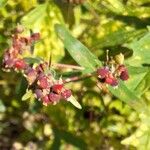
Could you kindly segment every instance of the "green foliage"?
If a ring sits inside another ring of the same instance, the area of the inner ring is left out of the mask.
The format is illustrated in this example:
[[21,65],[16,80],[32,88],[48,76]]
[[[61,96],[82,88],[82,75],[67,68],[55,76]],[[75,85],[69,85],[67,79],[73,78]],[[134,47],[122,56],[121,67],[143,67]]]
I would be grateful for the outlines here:
[[97,66],[101,66],[101,62],[95,57],[97,56],[95,56],[81,43],[69,34],[69,33],[64,27],[60,25],[56,25],[56,31],[60,38],[63,42],[65,46],[65,47],[76,62],[80,65],[85,68],[86,71],[83,72],[90,72],[95,71],[95,70]]
[[[67,150],[86,149],[90,150],[97,149],[113,149],[117,150],[124,149],[129,149],[150,150],[150,125],[150,114],[149,110],[150,106],[150,39],[149,25],[150,15],[150,4],[149,0],[94,0],[96,1],[89,0],[80,5],[73,5],[64,3],[56,0],[46,1],[33,0],[29,1],[9,0],[0,0],[0,56],[2,57],[3,51],[11,44],[9,40],[12,35],[12,30],[20,22],[25,28],[25,34],[29,35],[30,30],[41,33],[41,39],[34,47],[34,51],[32,56],[26,56],[25,60],[31,64],[40,62],[44,60],[48,61],[51,54],[52,58],[51,70],[55,69],[63,79],[76,76],[82,79],[76,82],[68,82],[65,87],[72,89],[75,99],[82,105],[82,109],[78,109],[74,107],[67,101],[62,101],[55,106],[51,105],[47,107],[43,106],[40,102],[32,98],[32,93],[28,92],[24,95],[27,85],[25,79],[18,74],[11,72],[6,73],[0,69],[0,149],[32,149],[58,149]],[[96,87],[98,81],[94,76],[96,69],[101,66],[105,60],[107,48],[110,51],[110,55],[115,56],[116,54],[123,53],[125,57],[125,63],[128,68],[130,77],[128,81],[122,82],[121,81],[117,89],[108,86],[110,93],[105,93]],[[84,68],[84,70],[76,70],[69,68],[61,68],[55,67],[56,63],[78,65]],[[77,102],[73,101],[74,105],[80,108],[80,106]],[[91,73],[93,77],[85,76]]]

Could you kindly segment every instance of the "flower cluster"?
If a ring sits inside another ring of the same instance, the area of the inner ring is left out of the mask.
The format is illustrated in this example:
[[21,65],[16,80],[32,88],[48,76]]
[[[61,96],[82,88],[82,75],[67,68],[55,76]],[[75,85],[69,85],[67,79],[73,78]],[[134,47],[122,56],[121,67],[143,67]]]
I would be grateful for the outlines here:
[[33,33],[31,36],[27,37],[20,36],[19,32],[20,33],[21,33],[24,31],[18,28],[15,33],[12,37],[12,46],[5,51],[3,58],[3,62],[2,64],[4,69],[8,71],[11,69],[18,70],[22,70],[28,67],[28,65],[23,58],[22,55],[25,50],[30,49],[31,45],[35,42],[40,38],[40,34],[38,33]]
[[123,56],[121,53],[120,55],[118,55],[114,58],[116,58],[116,61],[113,60],[113,64],[112,61],[110,62],[107,61],[105,66],[102,67],[97,69],[97,73],[98,77],[101,81],[101,82],[105,83],[114,87],[118,85],[119,83],[119,79],[123,80],[124,81],[129,79],[129,76],[128,71],[125,65],[124,65],[122,60]]
[[58,103],[61,99],[63,99],[67,100],[72,94],[71,90],[65,88],[63,82],[61,78],[59,80],[55,80],[55,79],[50,71],[48,71],[48,65],[45,61],[44,63],[39,64],[35,67],[34,68],[32,67],[27,68],[24,73],[29,85],[29,89],[31,89],[35,95],[35,96],[38,100],[42,101],[43,104],[47,106],[49,104],[54,104]]
[[66,100],[72,95],[71,90],[65,89],[62,79],[56,80],[55,79],[50,70],[47,62],[43,62],[38,64],[31,64],[26,61],[23,57],[23,53],[28,50],[30,51],[31,50],[31,46],[40,38],[40,34],[38,33],[34,33],[32,34],[28,37],[20,36],[23,31],[23,30],[19,28],[17,28],[14,35],[12,37],[12,46],[5,51],[3,58],[3,66],[4,70],[8,71],[13,70],[22,72],[26,79],[28,83],[28,90],[29,88],[38,100],[41,100],[44,105],[52,104],[56,104],[58,102],[62,99]]

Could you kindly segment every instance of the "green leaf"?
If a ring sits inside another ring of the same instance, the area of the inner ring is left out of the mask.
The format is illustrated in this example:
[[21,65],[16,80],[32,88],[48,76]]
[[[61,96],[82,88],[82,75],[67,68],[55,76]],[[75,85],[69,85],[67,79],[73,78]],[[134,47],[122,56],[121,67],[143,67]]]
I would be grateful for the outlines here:
[[27,90],[25,94],[23,95],[22,100],[23,101],[24,101],[32,97],[33,93],[32,94],[32,90]]
[[114,95],[124,102],[126,103],[137,111],[139,112],[148,111],[148,108],[144,102],[145,101],[143,101],[139,98],[131,91],[128,89],[122,81],[121,80],[117,88],[112,88],[114,87],[109,86],[109,89],[113,95]]
[[53,128],[55,135],[56,138],[58,135],[59,139],[62,139],[68,143],[73,145],[81,149],[82,150],[86,150],[87,148],[87,146],[83,139],[79,138],[81,137],[76,136],[73,134],[72,133],[61,130],[59,130],[55,128],[54,130]]
[[80,105],[76,99],[72,96],[70,96],[67,100],[73,104],[73,105],[79,109],[82,109],[81,105]]
[[25,27],[31,28],[35,25],[39,26],[42,22],[44,17],[45,17],[46,13],[46,9],[47,5],[46,4],[42,4],[40,5],[39,5],[28,13],[28,14],[24,16],[21,20],[22,25],[27,26]]
[[149,71],[147,67],[136,67],[130,66],[128,67],[129,75],[130,76],[128,81],[126,81],[126,85],[129,89],[130,90],[134,92],[135,92],[135,89],[138,85],[143,79],[147,73]]
[[100,48],[119,45],[126,43],[124,42],[128,42],[132,40],[132,39],[141,35],[144,33],[145,33],[146,30],[142,30],[132,31],[134,30],[130,31],[126,31],[126,29],[120,29],[116,31],[106,35],[102,38],[98,39],[99,40],[95,42],[94,45],[97,45],[93,47],[96,48]]
[[124,8],[123,2],[122,4],[120,0],[107,0],[107,2],[111,5],[106,5],[106,7],[109,7],[107,8],[114,12],[118,14],[123,13],[125,10],[125,6]]
[[84,46],[81,42],[74,38],[69,32],[63,25],[56,24],[55,27],[57,33],[59,37],[63,42],[65,47],[68,51],[74,60],[80,65],[84,67],[86,71],[83,72],[91,72],[96,70],[94,69],[98,66],[101,66],[101,62],[97,59],[97,57],[92,54],[88,49],[88,48]]
[[5,6],[6,5],[8,0],[0,0],[0,8]]
[[42,59],[38,57],[34,58],[30,57],[25,57],[24,59],[27,63],[32,64],[33,64],[37,63],[38,64],[42,62],[43,60]]
[[127,62],[130,64],[135,65],[133,66],[138,66],[144,64],[150,64],[150,32],[148,32],[148,33],[144,35],[141,39],[133,41],[132,43],[126,44],[127,47],[133,50],[133,55],[130,59],[129,58]]
[[5,112],[6,108],[1,99],[0,100],[0,112]]
[[135,90],[137,91],[135,92],[139,94],[137,95],[141,95],[147,91],[150,87],[150,69],[144,77],[142,81],[141,79],[141,81],[138,85]]

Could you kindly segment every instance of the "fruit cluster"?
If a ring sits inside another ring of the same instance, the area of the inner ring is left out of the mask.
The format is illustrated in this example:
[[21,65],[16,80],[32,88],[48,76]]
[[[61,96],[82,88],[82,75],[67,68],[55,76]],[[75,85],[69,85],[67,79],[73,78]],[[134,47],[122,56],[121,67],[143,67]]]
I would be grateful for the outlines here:
[[3,62],[2,64],[5,71],[8,71],[13,70],[22,72],[26,79],[28,83],[28,90],[29,88],[38,100],[41,100],[44,105],[52,104],[56,104],[58,102],[62,99],[66,100],[72,95],[71,90],[65,89],[63,82],[61,79],[57,80],[56,81],[50,70],[47,62],[43,62],[38,64],[31,64],[26,61],[23,57],[23,52],[24,54],[26,50],[30,51],[32,46],[36,41],[40,39],[40,34],[38,33],[34,33],[32,34],[28,37],[20,36],[23,31],[21,28],[17,28],[12,38],[12,46],[5,51],[3,58]]
[[121,54],[116,56],[116,61],[114,61],[114,60],[110,62],[108,61],[107,61],[105,66],[102,67],[97,69],[97,73],[98,77],[101,81],[101,82],[105,83],[114,87],[118,85],[119,83],[119,79],[120,79],[124,81],[129,79],[129,76],[128,71],[126,67],[123,63],[123,60],[122,60],[124,56]]

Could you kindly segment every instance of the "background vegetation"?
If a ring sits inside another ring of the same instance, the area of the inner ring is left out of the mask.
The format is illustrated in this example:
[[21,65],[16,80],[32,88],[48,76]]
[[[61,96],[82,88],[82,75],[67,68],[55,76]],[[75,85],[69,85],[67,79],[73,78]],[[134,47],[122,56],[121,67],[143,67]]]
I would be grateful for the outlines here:
[[[48,61],[51,53],[52,55],[52,65],[57,63],[77,65],[81,63],[86,66],[91,65],[75,61],[70,55],[73,44],[69,48],[65,41],[69,39],[70,34],[83,43],[94,54],[103,62],[106,56],[105,53],[108,48],[112,56],[122,52],[125,56],[125,62],[129,69],[130,79],[125,84],[121,84],[118,90],[110,89],[112,94],[103,92],[98,89],[96,85],[96,80],[94,77],[86,78],[76,82],[71,82],[65,85],[72,90],[75,96],[82,106],[80,111],[68,102],[62,102],[54,106],[45,107],[38,100],[33,100],[21,101],[21,97],[24,95],[26,88],[26,81],[21,75],[14,72],[4,72],[0,69],[0,149],[27,149],[37,150],[42,149],[46,150],[49,149],[74,150],[78,149],[95,150],[107,150],[112,149],[116,150],[125,149],[129,149],[150,150],[150,120],[149,116],[150,92],[150,30],[149,26],[150,20],[150,0],[85,0],[85,3],[78,5],[63,2],[59,0],[0,0],[0,55],[2,61],[2,55],[4,51],[10,44],[10,39],[14,28],[19,23],[25,27],[28,35],[30,28],[34,32],[41,32],[41,40],[35,45],[34,56],[39,56]],[[86,72],[78,72],[68,68],[56,69],[64,79],[65,78],[77,75],[81,76]],[[55,24],[62,24],[68,28],[70,33],[62,26],[55,26]],[[73,37],[74,45],[77,41]],[[62,35],[64,40],[59,40]]]

